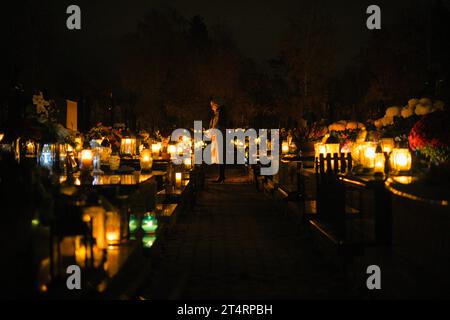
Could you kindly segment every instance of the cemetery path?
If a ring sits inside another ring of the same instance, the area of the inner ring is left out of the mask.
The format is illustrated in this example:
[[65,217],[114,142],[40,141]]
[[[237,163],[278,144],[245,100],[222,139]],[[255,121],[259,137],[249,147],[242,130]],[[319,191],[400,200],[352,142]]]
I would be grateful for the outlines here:
[[[246,183],[216,184],[207,181],[206,189],[200,193],[195,210],[180,218],[171,234],[165,240],[165,248],[154,270],[138,295],[143,299],[304,299],[342,298],[342,281],[338,277],[339,272],[313,247],[311,242],[289,218],[284,216],[275,208],[274,203],[261,192],[257,192],[254,185]],[[238,169],[227,171],[228,177],[235,178],[242,174]]]

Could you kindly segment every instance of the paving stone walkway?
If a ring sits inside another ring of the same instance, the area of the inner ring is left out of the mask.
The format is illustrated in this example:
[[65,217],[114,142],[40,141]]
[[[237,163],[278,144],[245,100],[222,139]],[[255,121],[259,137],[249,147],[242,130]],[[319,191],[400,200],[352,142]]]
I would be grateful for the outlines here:
[[[195,210],[180,218],[172,233],[166,240],[166,246],[154,270],[138,295],[144,299],[301,299],[344,298],[342,280],[338,271],[315,249],[312,241],[287,217],[282,215],[275,207],[273,202],[251,184],[216,184],[209,182],[199,197]],[[228,175],[238,176],[243,173],[238,170],[229,170]]]

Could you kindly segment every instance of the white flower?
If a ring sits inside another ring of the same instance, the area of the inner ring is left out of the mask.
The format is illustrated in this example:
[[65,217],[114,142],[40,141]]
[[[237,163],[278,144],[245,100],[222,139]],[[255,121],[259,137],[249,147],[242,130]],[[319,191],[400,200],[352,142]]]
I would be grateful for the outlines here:
[[408,118],[413,115],[414,115],[414,109],[409,107],[410,106],[407,106],[403,108],[401,112],[401,116],[404,118]]
[[32,99],[33,103],[33,104],[37,104],[41,101],[43,100],[43,96],[42,92],[38,92],[40,93],[33,95]]
[[345,120],[341,120],[341,121],[336,122],[328,126],[329,131],[344,131],[346,128],[347,122]]
[[37,106],[36,104],[36,112],[39,114],[46,114],[48,113],[46,108],[42,105],[38,104]]
[[399,107],[394,106],[387,108],[385,117],[387,117],[392,118],[396,116],[400,116],[401,112],[401,108]]
[[415,114],[418,115],[425,115],[431,112],[432,110],[431,106],[429,105],[424,105],[420,104],[416,106],[415,110]]
[[350,130],[357,129],[358,127],[358,123],[353,121],[351,121],[347,123],[346,128],[346,129]]
[[384,116],[386,117],[381,118],[381,121],[384,127],[385,126],[392,125],[394,122],[394,117]]
[[419,105],[419,100],[415,98],[411,99],[408,102],[408,107],[410,108],[414,108],[418,103]]

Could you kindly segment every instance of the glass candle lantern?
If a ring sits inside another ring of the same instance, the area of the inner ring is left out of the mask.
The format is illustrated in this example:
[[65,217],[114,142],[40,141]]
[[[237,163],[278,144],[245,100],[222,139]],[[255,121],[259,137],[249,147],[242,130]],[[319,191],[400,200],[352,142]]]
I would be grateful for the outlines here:
[[189,158],[185,158],[183,161],[185,168],[189,170],[190,169],[192,168],[192,160],[189,156]]
[[106,232],[106,239],[108,246],[111,246],[116,245],[120,243],[121,233],[121,221],[120,214],[114,211],[110,211],[106,213],[106,224],[105,228]]
[[134,156],[136,153],[136,138],[132,137],[125,137],[121,139],[120,154],[126,156]]
[[332,159],[335,153],[339,154],[340,150],[340,144],[338,143],[326,143],[326,152],[327,154],[331,154]]
[[377,174],[384,174],[385,168],[385,155],[383,151],[381,146],[378,146],[376,150],[374,161],[374,173]]
[[175,175],[175,186],[178,188],[180,188],[182,184],[182,173],[180,172],[176,172]]
[[326,157],[326,153],[327,153],[325,144],[319,142],[314,144],[315,153],[315,157],[318,158],[319,158],[321,154],[325,157]]
[[361,154],[363,151],[364,147],[364,143],[358,142],[354,143],[353,143],[350,150],[351,152],[351,157],[353,162],[357,164],[361,164]]
[[37,144],[33,141],[31,140],[27,140],[25,144],[25,149],[26,151],[25,156],[28,158],[35,158],[37,155]]
[[101,156],[102,148],[96,148],[93,153],[93,170],[94,174],[102,174],[103,172],[101,169]]
[[411,168],[412,159],[411,154],[408,148],[394,148],[390,156],[390,167],[393,171],[400,172],[409,171]]
[[115,171],[119,169],[120,165],[120,156],[116,154],[112,154],[109,158],[109,167],[111,171]]
[[171,144],[171,145],[168,146],[168,152],[170,155],[170,156],[172,160],[175,156],[176,152],[177,149],[176,146]]
[[158,156],[159,158],[160,154],[162,148],[162,144],[160,143],[155,143],[151,145],[151,149],[153,157],[157,158]]
[[109,159],[112,153],[112,149],[111,144],[107,138],[104,138],[99,149],[100,151],[100,160],[102,165],[109,165]]
[[143,149],[140,155],[140,164],[141,170],[146,171],[147,171],[151,170],[153,162],[152,154],[151,153],[149,149]]
[[145,233],[155,233],[157,228],[158,228],[158,222],[156,218],[152,215],[148,213],[144,215],[144,216],[142,219],[142,229],[143,229]]
[[112,151],[110,147],[102,147],[100,150],[100,158],[102,165],[106,165],[109,164],[109,159],[111,155]]
[[361,163],[364,169],[373,169],[375,165],[376,144],[373,142],[365,142],[360,153],[361,159]]
[[289,145],[287,141],[283,141],[282,144],[282,152],[283,154],[287,154],[289,151]]
[[94,155],[93,151],[90,149],[84,149],[81,151],[80,158],[80,169],[86,171],[91,170],[93,169]]
[[391,152],[394,148],[395,143],[393,138],[383,138],[382,137],[381,142],[382,151],[388,154],[392,153]]
[[136,232],[138,228],[138,219],[135,214],[131,214],[129,220],[129,231],[131,235],[134,235]]
[[50,170],[52,169],[55,158],[56,150],[56,146],[52,144],[44,144],[41,151],[39,159],[40,165]]

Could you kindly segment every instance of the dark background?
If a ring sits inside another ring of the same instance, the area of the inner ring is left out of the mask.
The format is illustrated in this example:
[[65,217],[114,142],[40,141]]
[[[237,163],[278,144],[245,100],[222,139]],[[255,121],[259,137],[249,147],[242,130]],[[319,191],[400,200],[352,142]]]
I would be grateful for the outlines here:
[[[167,128],[173,126],[192,126],[193,119],[207,119],[208,97],[219,96],[225,99],[232,120],[236,126],[255,125],[255,119],[264,119],[258,125],[294,126],[301,119],[344,119],[364,120],[377,117],[389,105],[405,105],[409,98],[427,96],[448,101],[450,1],[303,1],[299,0],[233,1],[180,0],[160,1],[56,1],[15,1],[3,5],[2,34],[3,43],[0,82],[1,123],[4,127],[12,115],[19,115],[34,91],[41,90],[63,110],[65,98],[77,100],[80,106],[80,128],[86,129],[100,121],[107,123],[124,122],[133,129]],[[380,5],[382,13],[382,31],[371,31],[366,28],[366,7],[371,4]],[[71,4],[80,5],[82,14],[82,31],[71,31],[66,28],[66,7]]]

